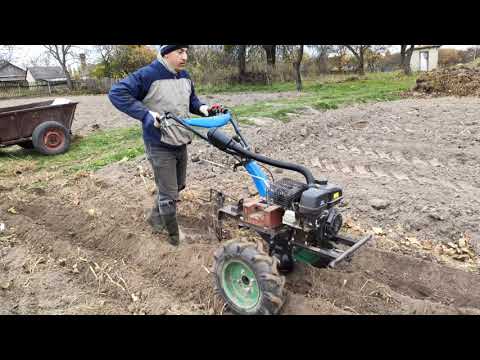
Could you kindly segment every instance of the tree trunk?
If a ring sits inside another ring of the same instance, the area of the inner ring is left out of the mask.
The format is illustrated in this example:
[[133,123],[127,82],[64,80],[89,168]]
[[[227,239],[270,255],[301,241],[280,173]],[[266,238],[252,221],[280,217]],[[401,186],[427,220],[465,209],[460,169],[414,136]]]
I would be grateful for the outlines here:
[[318,58],[316,62],[317,68],[318,73],[323,74],[328,73],[328,59],[326,56],[322,55],[322,56]]
[[272,68],[275,68],[276,60],[276,45],[263,45],[263,47],[266,53],[267,63],[268,64],[272,66]]
[[301,71],[300,71],[302,59],[303,59],[304,45],[300,45],[297,51],[293,65],[295,73],[296,85],[297,91],[302,91],[302,84]]
[[401,63],[400,65],[403,70],[404,74],[409,75],[411,75],[411,69],[410,65],[411,59],[415,45],[410,45],[410,48],[407,48],[407,45],[401,45]]
[[238,62],[239,78],[240,82],[243,82],[245,77],[246,71],[246,45],[239,45],[239,57]]
[[113,77],[112,72],[111,65],[108,63],[103,64],[105,65],[105,69],[104,73],[106,77],[111,78]]
[[276,56],[276,45],[262,45],[266,53],[267,62],[266,69],[266,81],[269,86],[273,83],[273,73],[275,68]]
[[266,84],[268,85],[272,85],[273,83],[273,74],[274,70],[272,65],[267,63],[266,68]]
[[412,53],[411,52],[408,54],[406,54],[405,59],[405,61],[403,65],[403,70],[405,75],[411,75],[412,73],[410,64],[411,60]]
[[406,51],[406,45],[399,45],[401,46],[400,55],[400,67],[403,69],[405,61]]
[[360,75],[364,75],[364,53],[367,48],[361,45],[356,48],[355,48],[351,45],[345,45],[351,52],[354,55],[358,62],[358,65],[356,70]]
[[69,71],[66,68],[66,66],[62,66],[64,72],[66,77],[68,89],[73,90],[73,85]]
[[364,51],[362,48],[359,52],[358,60],[359,62],[357,72],[358,70],[359,75],[363,75],[365,74],[364,63]]

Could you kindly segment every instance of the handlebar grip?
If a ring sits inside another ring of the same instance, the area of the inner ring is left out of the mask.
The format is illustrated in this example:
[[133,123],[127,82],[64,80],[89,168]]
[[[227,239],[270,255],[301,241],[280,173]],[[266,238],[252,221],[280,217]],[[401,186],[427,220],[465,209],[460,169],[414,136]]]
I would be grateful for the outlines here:
[[187,125],[205,128],[213,128],[222,127],[226,125],[230,122],[231,118],[231,113],[209,117],[184,119],[183,121],[187,124]]

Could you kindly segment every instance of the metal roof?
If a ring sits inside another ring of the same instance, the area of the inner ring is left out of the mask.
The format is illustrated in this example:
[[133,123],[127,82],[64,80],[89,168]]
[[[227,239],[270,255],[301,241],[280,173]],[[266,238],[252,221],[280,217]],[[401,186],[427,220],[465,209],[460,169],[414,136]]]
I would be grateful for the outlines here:
[[60,66],[54,67],[50,66],[46,67],[42,66],[34,66],[36,67],[32,67],[28,68],[32,76],[35,80],[50,80],[65,79],[66,75],[65,74]]

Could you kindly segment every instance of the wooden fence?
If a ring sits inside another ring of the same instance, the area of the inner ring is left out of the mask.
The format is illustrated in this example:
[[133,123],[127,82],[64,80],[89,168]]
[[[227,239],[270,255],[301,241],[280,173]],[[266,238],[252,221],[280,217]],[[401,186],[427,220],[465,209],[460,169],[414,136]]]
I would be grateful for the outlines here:
[[83,94],[106,94],[117,80],[106,78],[101,79],[72,80],[73,89],[71,90],[67,87],[66,83],[54,83],[56,84],[40,83],[30,84],[26,83],[22,84],[0,83],[0,99],[23,97],[52,96]]

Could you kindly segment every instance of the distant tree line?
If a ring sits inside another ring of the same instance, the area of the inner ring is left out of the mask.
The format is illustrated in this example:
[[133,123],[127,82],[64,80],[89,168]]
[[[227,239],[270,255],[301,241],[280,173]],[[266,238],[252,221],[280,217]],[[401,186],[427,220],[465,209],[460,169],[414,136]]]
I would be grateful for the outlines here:
[[[398,45],[400,51],[392,54],[390,45],[194,45],[189,52],[190,59],[189,69],[199,83],[258,83],[271,84],[275,81],[295,81],[298,90],[302,90],[302,77],[322,74],[355,72],[362,75],[366,72],[377,72],[401,70],[406,74],[411,74],[410,63],[413,52],[418,45]],[[154,46],[138,45],[96,45],[89,53],[89,59],[96,59],[94,64],[88,66],[88,76],[98,78],[121,78],[154,60],[157,56],[157,51]],[[68,86],[71,86],[71,78],[80,76],[82,71],[71,71],[71,65],[77,63],[81,52],[86,52],[73,45],[43,45],[45,53],[32,62],[52,65],[50,60],[62,67],[66,74]],[[471,61],[480,57],[480,44],[465,50],[439,49],[439,66],[447,66]],[[8,45],[0,45],[0,59],[11,60],[14,54],[16,46]]]

